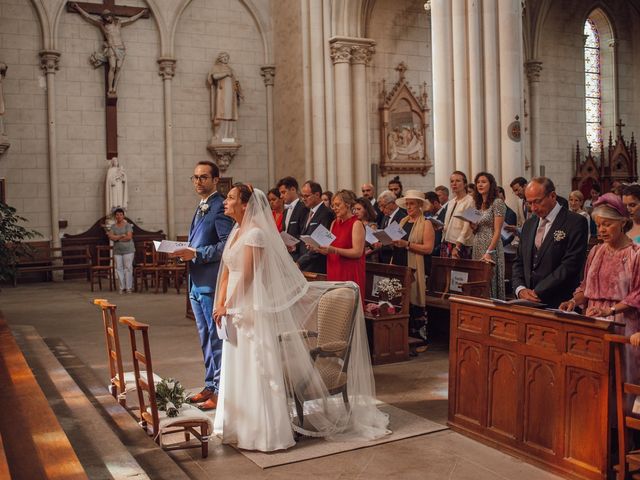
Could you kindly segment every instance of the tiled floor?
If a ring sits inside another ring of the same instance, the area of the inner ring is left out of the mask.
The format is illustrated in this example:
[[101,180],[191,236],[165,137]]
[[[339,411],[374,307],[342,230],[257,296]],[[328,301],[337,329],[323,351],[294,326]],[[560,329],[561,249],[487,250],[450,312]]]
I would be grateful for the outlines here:
[[[203,373],[202,359],[194,323],[184,317],[185,297],[174,293],[156,295],[149,293],[120,296],[113,292],[90,293],[88,283],[73,282],[21,285],[16,288],[4,287],[0,293],[0,307],[10,324],[33,326],[49,345],[65,345],[72,356],[100,379],[108,378],[101,319],[97,308],[89,303],[92,298],[106,298],[117,304],[119,315],[134,316],[138,320],[151,325],[150,331],[154,368],[162,376],[173,376],[189,387],[199,388]],[[245,478],[382,479],[392,478],[413,479],[552,479],[557,477],[524,462],[451,431],[445,431],[308,461],[262,470],[233,448],[212,442],[207,460],[200,459],[197,450],[170,453],[189,477],[199,479],[211,478],[240,480]],[[448,361],[446,347],[434,347],[410,362],[374,367],[378,394],[380,400],[442,424],[446,424],[447,408],[447,381]],[[150,471],[146,465],[150,478],[167,478],[162,471]],[[123,351],[128,353],[128,342],[123,334]]]

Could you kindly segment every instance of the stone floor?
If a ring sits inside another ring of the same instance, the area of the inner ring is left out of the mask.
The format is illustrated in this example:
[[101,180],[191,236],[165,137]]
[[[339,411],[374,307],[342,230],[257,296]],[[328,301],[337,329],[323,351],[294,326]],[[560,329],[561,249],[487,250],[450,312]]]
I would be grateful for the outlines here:
[[[109,291],[91,293],[87,283],[79,281],[20,285],[16,288],[4,287],[0,292],[0,307],[11,326],[31,325],[53,350],[65,349],[65,356],[75,359],[76,379],[92,378],[106,381],[108,374],[99,309],[89,303],[94,298],[106,298],[117,304],[119,315],[133,316],[138,320],[151,325],[150,336],[155,371],[164,376],[175,376],[187,387],[198,388],[203,374],[202,360],[194,324],[184,317],[185,297],[174,293],[161,294],[145,293],[121,296]],[[232,448],[212,441],[209,457],[203,461],[195,450],[170,453],[171,457],[189,478],[256,478],[283,479],[305,477],[321,479],[381,478],[426,479],[552,479],[557,477],[524,462],[448,430],[440,432],[331,456],[263,470]],[[379,399],[385,402],[436,422],[446,424],[448,355],[445,342],[440,342],[418,357],[406,362],[374,368]],[[149,478],[169,478],[162,470],[144,465]],[[116,476],[94,468],[90,478],[112,478]],[[92,445],[91,456],[99,457],[99,446]],[[123,351],[129,353],[128,341],[123,337]],[[88,447],[73,445],[77,450]],[[99,464],[100,458],[93,458]]]

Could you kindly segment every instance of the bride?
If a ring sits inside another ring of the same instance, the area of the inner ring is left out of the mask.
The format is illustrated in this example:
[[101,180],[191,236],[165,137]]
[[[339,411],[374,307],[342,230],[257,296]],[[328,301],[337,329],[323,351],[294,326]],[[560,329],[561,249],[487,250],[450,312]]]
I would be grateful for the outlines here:
[[[333,396],[329,394],[309,353],[309,346],[300,331],[314,330],[319,299],[334,285],[326,282],[307,282],[291,258],[275,227],[267,198],[263,192],[248,185],[235,184],[224,203],[224,213],[235,220],[236,224],[228,238],[223,255],[214,304],[214,320],[226,329],[229,338],[224,341],[220,392],[213,430],[226,443],[231,443],[242,449],[268,451],[286,449],[295,445],[294,431],[304,435],[332,439],[375,439],[387,434],[388,417],[376,408],[375,391],[361,302],[356,302],[358,306],[351,342],[347,387],[349,407],[345,406],[341,395]],[[295,414],[294,395],[304,404],[304,429]]]

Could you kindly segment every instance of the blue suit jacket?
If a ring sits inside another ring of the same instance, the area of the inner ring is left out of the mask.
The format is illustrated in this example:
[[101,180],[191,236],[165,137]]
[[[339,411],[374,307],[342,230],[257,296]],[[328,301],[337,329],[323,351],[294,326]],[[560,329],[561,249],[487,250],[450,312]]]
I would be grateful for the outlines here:
[[196,249],[196,257],[191,260],[190,270],[190,291],[201,293],[214,293],[216,284],[219,266],[225,244],[233,223],[231,219],[223,214],[223,197],[217,192],[208,199],[209,210],[204,214],[200,213],[200,208],[197,209],[191,224],[189,235],[189,245]]

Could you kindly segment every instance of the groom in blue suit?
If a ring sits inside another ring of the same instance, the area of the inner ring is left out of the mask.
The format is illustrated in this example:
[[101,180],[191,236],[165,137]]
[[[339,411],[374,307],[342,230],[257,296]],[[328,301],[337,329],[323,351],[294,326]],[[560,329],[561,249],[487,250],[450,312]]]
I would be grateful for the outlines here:
[[209,161],[201,161],[196,165],[192,179],[196,192],[201,198],[200,203],[196,209],[189,231],[189,247],[175,252],[173,255],[189,262],[189,282],[191,306],[195,316],[205,364],[205,385],[202,391],[189,399],[193,403],[198,403],[199,409],[208,410],[216,408],[221,368],[222,342],[218,337],[216,327],[212,317],[213,303],[219,267],[226,240],[232,227],[232,220],[223,214],[223,197],[216,191],[220,175],[217,165]]

